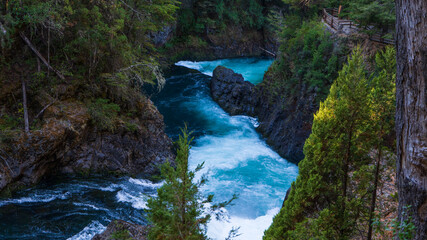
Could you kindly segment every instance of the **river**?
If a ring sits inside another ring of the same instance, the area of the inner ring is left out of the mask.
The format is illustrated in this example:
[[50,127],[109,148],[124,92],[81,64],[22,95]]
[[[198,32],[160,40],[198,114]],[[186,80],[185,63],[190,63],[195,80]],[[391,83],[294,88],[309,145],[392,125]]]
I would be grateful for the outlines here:
[[[168,73],[167,83],[162,91],[152,96],[153,101],[164,116],[167,134],[173,139],[177,138],[181,128],[187,123],[195,138],[193,142],[189,162],[192,169],[203,161],[206,165],[200,174],[205,174],[209,180],[202,190],[205,194],[214,193],[216,202],[229,199],[235,192],[239,197],[232,206],[227,207],[226,211],[229,217],[226,221],[212,220],[208,225],[208,235],[214,239],[225,239],[232,227],[239,227],[240,236],[236,239],[257,240],[262,239],[263,231],[271,224],[273,216],[279,211],[286,192],[298,174],[297,166],[282,158],[266,144],[263,138],[256,131],[257,119],[245,116],[230,116],[219,107],[211,98],[209,92],[209,80],[214,68],[219,65],[228,67],[243,75],[245,79],[255,84],[261,82],[264,73],[272,62],[270,59],[241,58],[202,62],[178,62],[172,72]],[[59,177],[45,180],[36,187],[20,191],[13,198],[0,200],[0,239],[89,239],[95,234],[103,231],[112,219],[121,219],[141,224],[146,224],[144,213],[147,197],[154,196],[161,183],[153,183],[144,179],[125,177],[94,177],[87,178],[76,178]],[[190,71],[187,67],[201,72]]]

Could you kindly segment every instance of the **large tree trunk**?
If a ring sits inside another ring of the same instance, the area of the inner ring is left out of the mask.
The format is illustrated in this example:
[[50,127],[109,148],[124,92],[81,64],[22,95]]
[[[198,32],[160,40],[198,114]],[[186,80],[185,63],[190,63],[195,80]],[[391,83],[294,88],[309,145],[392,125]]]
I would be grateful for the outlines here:
[[[416,227],[416,235],[414,239],[419,240],[423,240],[427,239],[427,107],[427,90],[426,86],[427,72],[427,0],[396,0],[397,58],[397,82],[396,86],[397,92],[396,129],[397,135],[397,172],[399,203],[399,221],[407,220],[410,215],[412,220]],[[404,207],[410,205],[411,207],[408,214],[403,214]]]

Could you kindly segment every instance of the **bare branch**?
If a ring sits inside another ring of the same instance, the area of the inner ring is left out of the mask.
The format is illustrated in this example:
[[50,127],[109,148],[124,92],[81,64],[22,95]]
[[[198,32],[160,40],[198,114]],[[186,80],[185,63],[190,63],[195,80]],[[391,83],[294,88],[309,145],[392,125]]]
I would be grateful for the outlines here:
[[38,119],[44,112],[44,111],[52,105],[58,100],[56,98],[55,100],[47,105],[36,115],[34,119]]
[[31,49],[40,59],[48,68],[50,70],[56,73],[57,76],[63,80],[66,78],[62,75],[62,73],[55,69],[51,66],[49,64],[46,60],[34,46],[30,41],[24,34],[23,32],[20,32],[20,36]]

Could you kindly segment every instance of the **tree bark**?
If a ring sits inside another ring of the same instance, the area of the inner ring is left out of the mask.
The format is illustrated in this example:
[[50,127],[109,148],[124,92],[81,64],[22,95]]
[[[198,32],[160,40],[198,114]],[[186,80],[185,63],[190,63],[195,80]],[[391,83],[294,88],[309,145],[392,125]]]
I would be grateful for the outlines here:
[[[396,115],[397,151],[397,175],[399,202],[399,215],[398,220],[401,222],[406,221],[410,215],[416,228],[416,233],[415,240],[423,240],[427,239],[427,107],[427,90],[426,86],[427,72],[427,0],[396,0],[397,60],[397,81],[396,85],[397,93],[396,97],[397,103]],[[411,205],[411,208],[407,214],[403,214],[403,207]]]

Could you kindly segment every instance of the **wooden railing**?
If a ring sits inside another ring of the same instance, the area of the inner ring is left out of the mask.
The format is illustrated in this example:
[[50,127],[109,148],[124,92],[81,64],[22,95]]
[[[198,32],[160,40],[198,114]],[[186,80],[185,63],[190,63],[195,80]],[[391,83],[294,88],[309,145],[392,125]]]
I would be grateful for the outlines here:
[[[342,19],[338,17],[339,14],[338,9],[323,9],[323,16],[322,16],[324,23],[328,25],[333,29],[337,31],[341,31],[346,34],[348,35],[354,32],[358,32],[360,31],[359,24],[354,23],[352,20],[346,19]],[[378,42],[385,44],[395,44],[395,40],[393,39],[387,39],[382,37],[380,33],[376,33],[370,36],[370,40]]]
[[383,38],[380,33],[376,33],[370,36],[370,40],[386,44],[394,45],[395,43],[395,39],[391,39]]
[[323,9],[323,18],[324,22],[334,29],[337,30],[342,30],[346,26],[348,31],[354,30],[358,31],[359,30],[358,25],[353,22],[353,21],[346,19],[342,19],[338,17],[338,10],[336,9]]

